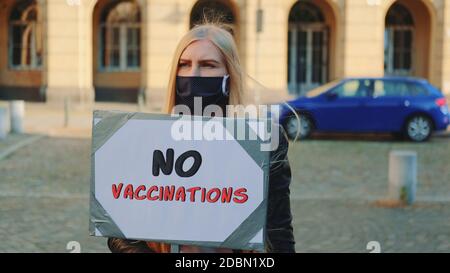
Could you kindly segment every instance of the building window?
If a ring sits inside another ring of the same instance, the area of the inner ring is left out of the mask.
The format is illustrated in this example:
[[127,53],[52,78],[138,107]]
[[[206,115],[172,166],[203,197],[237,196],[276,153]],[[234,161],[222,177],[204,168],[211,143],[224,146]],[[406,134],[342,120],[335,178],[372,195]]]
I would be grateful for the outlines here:
[[328,53],[329,49],[328,44],[329,34],[324,15],[319,7],[314,4],[309,2],[297,1],[291,9],[289,16],[288,41],[288,74],[287,76],[289,92],[298,95],[303,95],[310,90],[315,88],[327,82],[328,78]]
[[125,1],[112,3],[114,4],[105,9],[101,17],[100,26],[100,52],[99,56],[101,57],[100,68],[112,71],[119,71],[136,70],[140,68],[140,45],[141,41],[140,32],[140,11],[138,6],[135,2]]
[[414,21],[412,15],[406,7],[397,3],[390,8],[386,17],[385,44],[385,73],[388,75],[408,76],[413,74],[413,48],[415,28],[414,27]]
[[235,17],[232,9],[226,1],[210,0],[199,0],[194,6],[191,12],[190,19],[190,28],[192,28],[196,25],[204,23],[204,21],[210,21],[214,22],[218,21],[224,25],[228,26],[230,32],[234,35],[233,26],[235,23]]
[[42,34],[42,28],[40,22],[40,12],[36,1],[19,1],[12,10],[9,20],[9,63],[11,68],[31,70],[40,69],[42,62],[43,51]]

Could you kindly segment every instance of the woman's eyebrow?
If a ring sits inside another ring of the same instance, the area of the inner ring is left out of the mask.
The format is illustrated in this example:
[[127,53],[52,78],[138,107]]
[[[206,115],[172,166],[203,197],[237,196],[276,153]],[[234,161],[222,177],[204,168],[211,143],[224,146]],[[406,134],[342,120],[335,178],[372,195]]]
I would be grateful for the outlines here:
[[220,64],[220,62],[214,59],[203,59],[205,60],[201,60],[198,62],[204,63],[211,62],[215,63]]
[[[211,63],[220,64],[220,62],[214,59],[204,59],[202,60],[197,61],[200,63]],[[180,58],[179,63],[192,63],[192,60],[188,59],[181,59]]]

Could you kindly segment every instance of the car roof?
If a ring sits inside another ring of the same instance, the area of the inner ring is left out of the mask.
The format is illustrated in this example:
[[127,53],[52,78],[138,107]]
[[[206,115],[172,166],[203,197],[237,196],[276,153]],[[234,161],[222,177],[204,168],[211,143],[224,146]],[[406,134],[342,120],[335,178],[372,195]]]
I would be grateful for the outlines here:
[[353,77],[343,78],[342,80],[386,80],[391,80],[404,81],[415,82],[428,83],[428,81],[426,79],[417,77],[413,77],[397,76],[385,76],[381,77]]

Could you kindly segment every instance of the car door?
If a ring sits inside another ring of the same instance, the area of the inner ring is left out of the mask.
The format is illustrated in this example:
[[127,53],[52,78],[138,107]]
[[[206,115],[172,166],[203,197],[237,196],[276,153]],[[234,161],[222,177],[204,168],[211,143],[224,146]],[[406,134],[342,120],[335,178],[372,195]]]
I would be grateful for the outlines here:
[[400,128],[407,110],[408,110],[408,102],[406,99],[408,92],[408,86],[406,81],[395,79],[375,79],[373,87],[372,99],[367,103],[367,107],[370,109],[371,117],[370,119],[371,131],[380,132],[398,131]]
[[316,126],[319,131],[323,131],[362,132],[368,130],[368,122],[369,114],[365,106],[365,105],[370,98],[370,80],[364,79],[349,79],[329,91],[323,95],[323,101],[318,105],[314,114],[316,121]]

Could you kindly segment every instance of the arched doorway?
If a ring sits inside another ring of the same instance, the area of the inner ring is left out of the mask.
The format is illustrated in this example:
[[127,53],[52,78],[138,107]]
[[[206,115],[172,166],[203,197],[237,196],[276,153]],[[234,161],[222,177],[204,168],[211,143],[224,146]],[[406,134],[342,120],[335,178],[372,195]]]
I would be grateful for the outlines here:
[[429,58],[431,31],[431,18],[427,7],[421,0],[416,1],[396,1],[388,10],[385,19],[385,34],[384,51],[385,55],[384,68],[385,75],[396,76],[411,76],[428,77],[429,65]]
[[200,0],[195,3],[191,11],[189,27],[192,28],[197,24],[201,24],[205,19],[210,22],[214,22],[219,21],[226,24],[230,27],[230,31],[233,35],[236,41],[238,41],[238,33],[239,31],[237,23],[237,16],[233,4],[226,0]]
[[326,22],[325,14],[319,6],[312,2],[301,1],[297,1],[291,9],[289,14],[288,29],[288,88],[290,93],[301,95],[310,90],[318,86],[327,82],[329,77],[329,29],[330,29]]
[[386,25],[385,36],[385,75],[395,75],[408,76],[413,74],[413,47],[414,25],[414,21],[411,13],[406,7],[396,2],[389,10],[386,16],[385,25]]
[[94,9],[94,14],[93,18],[94,22],[93,38],[94,50],[94,79],[95,97],[96,101],[109,101],[136,102],[141,83],[141,13],[140,8],[137,2],[132,0],[110,1],[98,1]]

